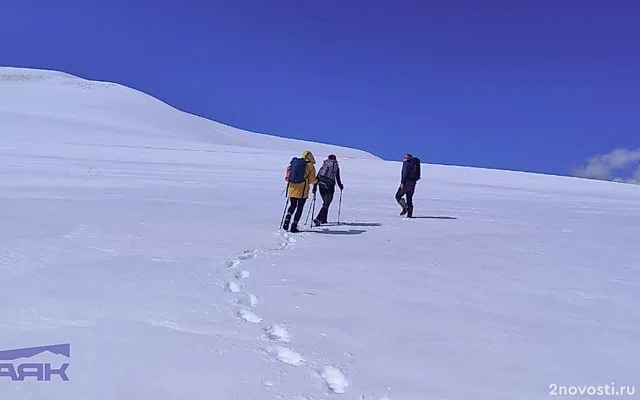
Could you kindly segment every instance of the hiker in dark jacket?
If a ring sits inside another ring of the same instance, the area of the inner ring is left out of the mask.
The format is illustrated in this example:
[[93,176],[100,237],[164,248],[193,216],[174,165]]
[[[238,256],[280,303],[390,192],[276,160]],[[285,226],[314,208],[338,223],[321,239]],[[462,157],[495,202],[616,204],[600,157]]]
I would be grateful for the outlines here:
[[[414,207],[413,202],[413,197],[417,183],[420,178],[420,160],[410,154],[405,154],[403,164],[401,175],[401,183],[395,196],[396,200],[402,207],[401,216],[405,215],[409,218],[413,218],[413,211]],[[406,202],[403,197],[406,196]]]
[[318,186],[319,186],[323,204],[317,216],[313,221],[316,226],[327,222],[328,213],[330,205],[333,200],[335,192],[335,188],[336,182],[341,191],[344,187],[344,186],[341,180],[340,171],[336,156],[331,153],[318,172],[317,183],[313,188],[313,193],[315,194]]

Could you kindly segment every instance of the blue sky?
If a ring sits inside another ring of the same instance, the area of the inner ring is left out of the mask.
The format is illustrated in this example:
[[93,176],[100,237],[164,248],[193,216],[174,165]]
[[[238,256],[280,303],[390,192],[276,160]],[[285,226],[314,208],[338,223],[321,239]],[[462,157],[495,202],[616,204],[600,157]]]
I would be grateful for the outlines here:
[[4,0],[0,17],[0,65],[57,69],[91,79],[115,81],[150,94],[180,109],[249,130],[361,148],[385,158],[397,160],[408,151],[428,162],[564,174],[590,156],[618,148],[640,148],[640,4],[634,1],[552,0],[522,1],[502,0],[284,1],[279,0],[179,1],[58,1]]

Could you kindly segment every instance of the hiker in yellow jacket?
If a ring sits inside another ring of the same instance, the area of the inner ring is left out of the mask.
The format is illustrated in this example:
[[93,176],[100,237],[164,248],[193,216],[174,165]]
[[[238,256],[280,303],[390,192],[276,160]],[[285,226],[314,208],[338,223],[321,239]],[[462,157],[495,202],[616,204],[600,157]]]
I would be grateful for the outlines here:
[[302,158],[293,158],[286,170],[285,179],[288,183],[287,197],[289,197],[290,205],[286,212],[282,228],[288,230],[293,215],[293,220],[290,231],[294,233],[299,232],[298,227],[299,220],[301,218],[305,203],[309,195],[311,185],[317,185],[317,180],[315,166],[316,161],[311,151],[306,150],[302,154]]

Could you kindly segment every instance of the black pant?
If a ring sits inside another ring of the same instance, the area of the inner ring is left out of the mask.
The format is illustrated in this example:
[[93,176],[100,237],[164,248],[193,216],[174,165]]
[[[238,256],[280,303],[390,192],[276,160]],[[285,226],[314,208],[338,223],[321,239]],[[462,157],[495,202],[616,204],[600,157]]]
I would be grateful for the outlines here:
[[305,198],[297,199],[299,198],[289,198],[290,204],[285,219],[285,223],[288,225],[295,211],[294,220],[293,224],[297,225],[302,215],[304,207],[306,200]]
[[[404,209],[406,208],[408,217],[412,217],[414,205],[413,204],[413,196],[415,192],[415,185],[405,184],[403,189],[399,188],[395,196],[396,200]],[[401,198],[406,195],[406,202]]]
[[330,187],[328,188],[323,185],[319,185],[320,193],[322,200],[323,200],[323,204],[316,218],[319,222],[323,223],[327,223],[328,212],[330,205],[333,200],[335,192],[335,187]]

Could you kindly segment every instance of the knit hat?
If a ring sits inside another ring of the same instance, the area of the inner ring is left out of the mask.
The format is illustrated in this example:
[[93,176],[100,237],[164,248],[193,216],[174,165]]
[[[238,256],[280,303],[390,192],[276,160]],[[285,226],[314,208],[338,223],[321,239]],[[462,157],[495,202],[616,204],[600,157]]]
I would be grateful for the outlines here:
[[330,154],[328,157],[329,160],[337,160],[336,156],[334,154]]

